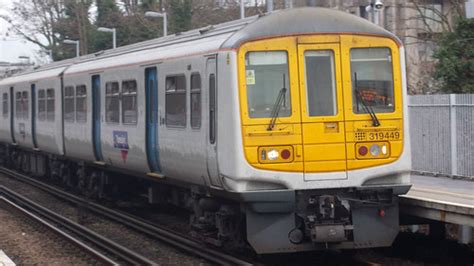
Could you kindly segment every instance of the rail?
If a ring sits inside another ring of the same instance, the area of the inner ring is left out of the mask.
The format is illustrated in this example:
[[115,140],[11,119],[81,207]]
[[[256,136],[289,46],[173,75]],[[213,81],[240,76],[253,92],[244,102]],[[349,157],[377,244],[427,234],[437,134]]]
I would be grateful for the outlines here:
[[[44,219],[43,219],[22,207],[10,200],[11,196],[10,192],[5,193],[6,191],[4,187],[0,187],[0,195],[0,200],[21,213],[26,216],[45,227],[59,235],[85,252],[96,259],[97,261],[106,265],[118,265],[118,263],[112,260],[105,256],[99,251],[92,248],[82,242],[78,239],[65,232],[61,230]],[[13,200],[17,202],[20,201],[20,205],[24,205],[24,198],[18,198],[15,196]],[[3,193],[6,196],[2,196]]]
[[[68,219],[59,215],[44,207],[3,186],[0,186],[0,194],[22,207],[32,212],[33,212],[47,220],[64,228],[83,238],[111,254],[117,258],[131,264],[150,265],[154,264],[153,262],[142,256],[96,233],[91,230]],[[116,263],[112,263],[114,266]]]
[[31,185],[71,203],[83,206],[90,211],[125,225],[139,232],[143,233],[163,242],[182,250],[200,257],[218,265],[251,265],[251,263],[222,252],[210,248],[198,242],[158,225],[151,224],[144,220],[119,211],[109,209],[98,204],[90,202],[77,196],[73,195],[24,175],[0,166],[0,173],[13,177]]

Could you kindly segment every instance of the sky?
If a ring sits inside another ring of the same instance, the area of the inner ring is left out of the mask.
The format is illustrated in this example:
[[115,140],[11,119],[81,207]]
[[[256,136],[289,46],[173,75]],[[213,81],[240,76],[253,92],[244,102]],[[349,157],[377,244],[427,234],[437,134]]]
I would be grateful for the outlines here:
[[[13,63],[18,62],[25,62],[25,59],[20,59],[19,56],[25,56],[30,57],[31,62],[37,62],[45,60],[39,56],[39,50],[40,50],[38,46],[25,41],[18,36],[16,36],[14,32],[8,30],[9,24],[4,20],[0,18],[0,61]],[[0,14],[8,14],[9,10],[12,4],[16,0],[0,0]]]

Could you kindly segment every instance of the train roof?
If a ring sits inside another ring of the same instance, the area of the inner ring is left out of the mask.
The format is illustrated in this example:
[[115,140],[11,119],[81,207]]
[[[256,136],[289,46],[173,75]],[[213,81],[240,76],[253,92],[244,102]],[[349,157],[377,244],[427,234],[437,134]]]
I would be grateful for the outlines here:
[[16,83],[56,77],[63,73],[70,74],[93,71],[116,66],[135,64],[142,64],[158,62],[167,58],[181,57],[186,55],[212,53],[222,49],[235,49],[244,43],[252,40],[300,34],[319,33],[327,34],[332,33],[340,33],[385,36],[401,43],[396,36],[382,28],[375,25],[364,19],[342,11],[323,8],[311,8],[307,7],[281,10],[260,16],[255,16],[180,33],[100,52],[57,62],[40,67],[0,81],[0,86]]

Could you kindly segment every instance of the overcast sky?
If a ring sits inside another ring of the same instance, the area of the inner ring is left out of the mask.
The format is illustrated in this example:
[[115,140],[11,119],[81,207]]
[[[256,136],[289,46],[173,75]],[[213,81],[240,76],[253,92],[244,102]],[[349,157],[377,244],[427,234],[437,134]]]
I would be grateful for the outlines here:
[[[23,60],[18,58],[20,56],[29,56],[31,60],[36,62],[38,58],[39,47],[25,41],[19,37],[15,36],[14,32],[8,30],[9,24],[1,18],[0,21],[0,61],[13,62],[19,62]],[[8,14],[11,4],[16,0],[0,0],[0,14]]]

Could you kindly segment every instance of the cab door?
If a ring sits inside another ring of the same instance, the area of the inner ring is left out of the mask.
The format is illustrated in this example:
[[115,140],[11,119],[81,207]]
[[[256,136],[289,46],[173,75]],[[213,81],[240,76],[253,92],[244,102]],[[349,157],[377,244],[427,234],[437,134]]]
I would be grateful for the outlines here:
[[347,157],[345,141],[343,89],[341,80],[340,43],[328,43],[316,44],[306,43],[298,45],[298,56],[301,96],[303,150],[305,180],[347,179]]
[[206,66],[206,70],[208,81],[208,91],[209,107],[208,105],[209,114],[208,119],[209,127],[207,130],[208,133],[206,149],[207,155],[207,168],[210,181],[212,186],[219,187],[223,187],[219,178],[219,174],[217,158],[217,92],[217,65],[217,61],[215,57],[207,58]]

